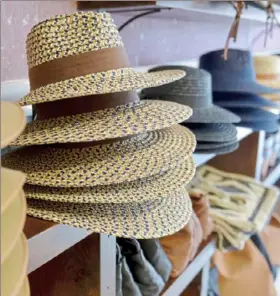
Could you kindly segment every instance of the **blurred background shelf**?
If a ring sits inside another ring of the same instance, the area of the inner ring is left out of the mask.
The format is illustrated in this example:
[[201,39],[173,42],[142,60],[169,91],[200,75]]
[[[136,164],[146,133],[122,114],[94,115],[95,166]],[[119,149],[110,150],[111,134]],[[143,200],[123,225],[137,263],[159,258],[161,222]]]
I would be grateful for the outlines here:
[[263,180],[264,185],[269,186],[273,185],[277,182],[280,177],[280,164],[279,162],[276,166],[270,173],[264,181]]

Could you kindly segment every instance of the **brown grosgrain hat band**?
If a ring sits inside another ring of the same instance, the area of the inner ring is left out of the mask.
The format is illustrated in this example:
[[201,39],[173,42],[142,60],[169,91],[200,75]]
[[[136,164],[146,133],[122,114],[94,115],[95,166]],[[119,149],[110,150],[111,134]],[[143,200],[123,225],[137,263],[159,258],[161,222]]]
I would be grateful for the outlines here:
[[280,74],[257,74],[257,79],[271,80],[275,80],[280,79]]
[[30,89],[33,90],[46,85],[57,82],[98,72],[102,72],[110,70],[130,67],[125,49],[122,47],[117,47],[113,48],[106,48],[98,50],[82,53],[78,55],[69,56],[53,60],[36,66],[29,69]]

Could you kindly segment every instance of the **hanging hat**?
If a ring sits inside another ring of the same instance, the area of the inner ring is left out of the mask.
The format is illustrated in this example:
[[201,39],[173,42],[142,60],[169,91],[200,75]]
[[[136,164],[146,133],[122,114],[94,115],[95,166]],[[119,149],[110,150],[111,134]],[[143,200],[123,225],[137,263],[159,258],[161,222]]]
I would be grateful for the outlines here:
[[264,98],[254,94],[236,93],[232,93],[214,92],[213,95],[213,99],[215,103],[216,104],[220,106],[225,108],[232,107],[237,108],[250,107],[254,107],[254,108],[258,107],[262,108],[263,107],[268,107],[273,108],[280,109],[280,103],[277,103]]
[[26,272],[28,261],[28,252],[27,243],[26,239],[23,234],[22,234],[17,241],[12,251],[7,258],[1,265],[1,295],[20,295],[19,293],[26,279]]
[[143,90],[142,95],[143,98],[156,99],[167,101],[173,101],[181,104],[190,106],[193,110],[193,115],[186,122],[207,123],[232,123],[240,121],[237,116],[226,110],[217,106],[213,105],[212,99],[211,78],[210,74],[203,70],[184,66],[175,66],[169,65],[154,68],[148,71],[152,73],[158,71],[176,69],[180,69],[186,71],[186,76],[179,80],[170,84]]
[[32,216],[46,220],[52,221],[86,229],[92,232],[100,232],[115,236],[141,238],[156,238],[171,234],[177,231],[187,224],[191,216],[192,212],[191,203],[187,193],[182,191],[165,196],[161,196],[160,199],[138,203],[121,203],[117,204],[113,203],[103,204],[80,204],[38,200],[28,200],[28,214]]
[[230,92],[241,92],[261,94],[262,93],[274,93],[279,92],[280,88],[276,89],[262,85],[256,81],[256,75],[254,69],[253,58],[250,52],[248,51],[237,49],[229,49],[227,61],[226,59],[225,61],[223,55],[224,51],[223,49],[206,53],[200,57],[199,67],[206,70],[212,75],[212,83],[213,91]]
[[218,155],[227,154],[236,150],[239,146],[239,142],[234,142],[233,144],[225,145],[220,146],[222,147],[210,148],[196,149],[195,152],[201,154],[214,154]]
[[9,102],[1,101],[1,149],[5,147],[11,142],[16,139],[23,130],[25,126],[26,120],[24,112],[17,104]]
[[70,15],[59,15],[46,20],[34,26],[28,35],[26,43],[27,58],[31,91],[20,100],[20,104],[24,105],[41,103],[70,98],[98,94],[103,94],[115,92],[124,92],[141,88],[155,86],[170,82],[179,79],[184,76],[183,72],[178,70],[170,71],[163,71],[155,73],[137,73],[130,67],[125,49],[119,33],[110,14],[103,12],[77,12]]
[[192,156],[183,163],[163,173],[134,181],[117,184],[96,186],[92,187],[61,187],[39,186],[26,184],[24,188],[27,198],[64,202],[83,203],[123,203],[136,202],[148,200],[157,199],[162,196],[170,194],[187,184],[193,177],[195,172],[195,166]]
[[22,169],[27,175],[27,183],[37,185],[60,187],[76,187],[114,184],[136,180],[161,173],[175,166],[189,157],[193,153],[195,146],[195,137],[189,130],[179,125],[176,125],[170,128],[154,131],[124,140],[110,143],[97,145],[85,148],[61,148],[45,147],[37,146],[18,149],[6,155],[2,159],[2,163],[7,167],[15,169]]
[[236,127],[232,124],[228,123],[190,123],[184,122],[186,123],[182,123],[182,125],[190,129],[195,135],[197,141],[202,141],[213,142],[211,141],[220,142],[230,141],[236,139],[237,133]]

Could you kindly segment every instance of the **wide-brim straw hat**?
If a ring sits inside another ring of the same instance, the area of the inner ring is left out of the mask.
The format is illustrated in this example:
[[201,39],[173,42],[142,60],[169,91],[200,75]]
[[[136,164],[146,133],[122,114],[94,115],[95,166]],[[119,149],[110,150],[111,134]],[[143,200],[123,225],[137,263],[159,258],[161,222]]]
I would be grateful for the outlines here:
[[213,95],[213,99],[215,103],[216,104],[220,106],[225,108],[232,107],[237,108],[250,107],[254,107],[254,108],[258,107],[262,108],[263,107],[269,107],[273,108],[280,109],[280,103],[274,102],[265,98],[259,96],[254,94],[229,93],[214,92]]
[[28,214],[35,217],[64,224],[87,229],[88,231],[124,237],[132,237],[141,239],[156,238],[172,234],[176,232],[187,224],[192,214],[192,208],[190,199],[186,191],[182,189],[169,195],[156,200],[143,202],[118,204],[113,203],[103,204],[93,204],[69,203],[28,199]]
[[280,129],[280,125],[279,121],[273,120],[274,121],[270,120],[271,121],[264,121],[258,122],[254,121],[248,122],[241,122],[236,125],[247,128],[250,128],[255,131],[260,131],[262,130],[268,132],[275,132],[279,130]]
[[230,141],[235,139],[237,135],[237,131],[235,126],[233,124],[227,123],[182,123],[182,125],[188,128],[193,132],[195,136],[197,141],[217,142],[221,142]]
[[163,128],[168,127],[187,119],[191,116],[192,111],[189,107],[172,102],[150,101],[128,104],[112,108],[68,116],[64,116],[60,117],[43,120],[35,120],[27,124],[26,129],[12,144],[18,146],[35,145],[57,143],[82,142],[89,142],[116,138],[125,137]]
[[184,72],[179,70],[169,71],[163,71],[156,73],[137,73],[130,67],[125,49],[124,49],[122,40],[110,14],[103,12],[78,12],[68,15],[59,15],[46,20],[34,26],[28,35],[26,44],[27,58],[31,91],[19,101],[21,105],[35,104],[76,97],[134,90],[142,88],[155,86],[171,82],[184,76]]
[[239,145],[239,142],[235,142],[235,143],[220,147],[204,149],[196,149],[195,152],[201,154],[214,154],[218,155],[227,154],[232,152],[238,149]]
[[131,181],[161,173],[175,166],[189,157],[194,151],[196,142],[195,137],[187,128],[178,125],[168,128],[154,131],[121,141],[98,145],[86,148],[77,148],[73,149],[63,148],[43,147],[39,146],[22,148],[16,150],[4,156],[1,162],[7,167],[15,169],[22,169],[27,174],[27,178],[26,182],[29,184],[58,187],[79,187],[86,186],[90,187],[98,185],[108,185]]
[[193,109],[193,113],[191,117],[187,119],[187,122],[206,123],[232,123],[239,122],[240,118],[228,111],[213,104],[212,96],[211,79],[210,74],[203,70],[184,66],[167,65],[154,68],[149,70],[152,73],[158,71],[176,69],[180,69],[187,74],[181,79],[169,84],[151,88],[142,90],[141,98],[154,99],[159,99],[165,101],[171,101],[189,106]]
[[248,51],[237,49],[229,49],[228,53],[227,60],[224,59],[224,49],[212,51],[205,54],[200,57],[199,63],[199,67],[209,72],[212,76],[212,83],[213,91],[224,92],[230,92],[253,93],[257,94],[276,93],[280,91],[280,88],[274,88],[266,86],[261,84],[256,80],[256,76],[252,54]]
[[276,121],[279,119],[279,115],[273,113],[259,108],[247,107],[241,108],[237,108],[229,107],[228,109],[232,112],[236,114],[241,118],[241,122],[255,122],[272,121]]
[[22,234],[18,239],[13,249],[9,255],[6,259],[1,265],[1,295],[18,295],[26,278],[26,272],[28,261],[28,251],[27,242],[25,236]]
[[92,187],[72,187],[68,188],[61,187],[39,186],[26,184],[24,188],[27,198],[64,202],[83,203],[124,203],[137,202],[156,199],[169,194],[184,186],[193,178],[195,171],[195,165],[191,156],[186,161],[171,169],[163,173],[134,181],[117,184],[96,186]]
[[20,106],[14,103],[9,102],[1,101],[1,148],[2,148],[6,147],[9,143],[16,139],[23,130],[25,126],[26,122],[26,120],[24,112],[20,107]]

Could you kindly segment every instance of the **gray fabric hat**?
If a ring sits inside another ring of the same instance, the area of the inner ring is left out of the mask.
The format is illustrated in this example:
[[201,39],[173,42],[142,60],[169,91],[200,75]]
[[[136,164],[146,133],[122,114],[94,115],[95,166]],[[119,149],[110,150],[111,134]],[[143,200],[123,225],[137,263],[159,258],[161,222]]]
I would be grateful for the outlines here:
[[278,121],[274,121],[270,120],[272,121],[252,122],[241,122],[237,124],[239,126],[253,129],[255,131],[260,131],[262,130],[268,132],[275,132],[279,130],[280,129],[280,125]]
[[210,142],[198,141],[197,144],[196,149],[200,150],[204,150],[220,148],[226,147],[236,143],[237,142],[237,138],[234,138],[233,140],[225,142]]
[[149,72],[152,72],[160,70],[175,69],[180,69],[186,72],[185,77],[175,82],[157,87],[142,90],[141,97],[147,99],[157,99],[161,100],[172,101],[190,106],[193,110],[193,115],[186,122],[205,123],[235,123],[240,121],[240,118],[234,114],[213,104],[211,82],[211,75],[204,70],[183,66],[178,66],[168,65],[151,69]]
[[229,123],[185,123],[181,124],[188,128],[195,134],[197,141],[214,142],[225,142],[231,141],[235,139],[237,135],[237,131],[235,126],[233,124]]
[[279,119],[279,115],[273,113],[259,108],[248,107],[240,108],[230,108],[232,107],[228,108],[227,109],[236,114],[240,117],[242,122],[255,122],[272,121],[276,121]]
[[197,149],[196,148],[195,153],[206,154],[218,154],[216,155],[226,154],[232,152],[237,149],[238,149],[239,145],[239,142],[235,142],[235,143],[224,146],[219,148],[205,149]]

